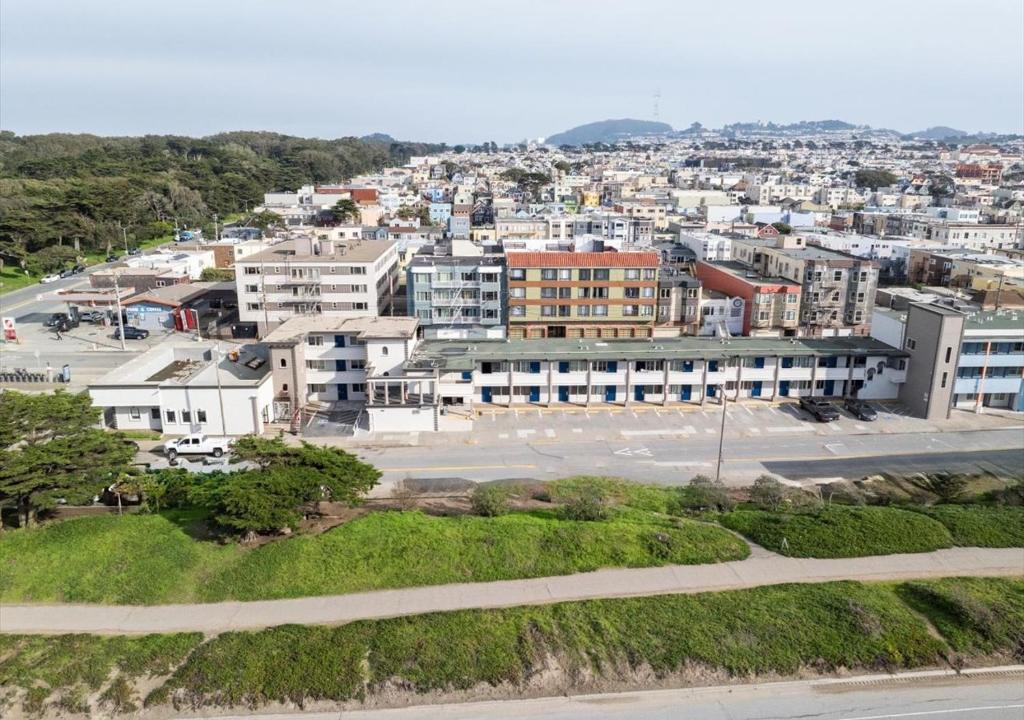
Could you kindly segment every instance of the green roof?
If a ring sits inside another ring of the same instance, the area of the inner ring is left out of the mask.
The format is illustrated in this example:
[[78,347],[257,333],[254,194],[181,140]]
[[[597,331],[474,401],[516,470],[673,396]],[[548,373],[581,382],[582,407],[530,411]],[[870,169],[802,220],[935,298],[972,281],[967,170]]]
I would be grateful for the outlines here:
[[461,340],[425,340],[418,345],[407,367],[470,370],[480,361],[537,361],[679,359],[707,360],[731,357],[816,356],[849,355],[906,357],[907,353],[872,338],[856,337],[843,337],[806,339],[741,337],[726,339],[694,337],[657,339],[549,339],[465,341]]

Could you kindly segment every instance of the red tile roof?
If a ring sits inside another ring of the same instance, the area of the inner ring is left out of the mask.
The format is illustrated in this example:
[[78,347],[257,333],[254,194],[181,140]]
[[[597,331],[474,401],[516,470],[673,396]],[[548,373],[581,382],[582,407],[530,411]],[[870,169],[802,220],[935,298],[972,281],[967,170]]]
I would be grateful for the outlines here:
[[511,251],[506,254],[509,267],[532,268],[557,267],[631,267],[657,267],[660,263],[660,257],[657,252],[641,251],[619,252],[559,252],[555,251],[525,252]]

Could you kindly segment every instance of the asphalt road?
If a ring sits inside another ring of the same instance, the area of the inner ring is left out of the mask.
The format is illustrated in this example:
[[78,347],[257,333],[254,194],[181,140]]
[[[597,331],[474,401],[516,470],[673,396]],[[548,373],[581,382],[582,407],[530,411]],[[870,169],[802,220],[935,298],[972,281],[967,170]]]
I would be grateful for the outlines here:
[[420,706],[403,709],[260,715],[263,720],[470,720],[521,720],[528,717],[550,720],[890,720],[917,718],[921,720],[1020,720],[1024,715],[1024,673],[1014,672],[969,673],[957,678],[944,673],[911,673],[894,677],[854,678],[841,681],[809,681],[516,700],[476,703]]
[[[714,475],[718,449],[718,433],[685,437],[655,436],[594,440],[557,439],[528,442],[513,439],[473,444],[460,443],[357,448],[359,454],[382,470],[387,484],[406,478],[463,478],[477,482],[513,478],[551,478],[577,474],[604,474],[657,483],[681,484],[697,473]],[[972,431],[850,434],[795,433],[773,437],[725,438],[722,478],[742,485],[763,472],[773,472],[792,479],[855,478],[880,470],[924,470],[1012,468],[1018,472],[1024,467],[1024,427]],[[444,438],[429,438],[430,443],[444,443]]]

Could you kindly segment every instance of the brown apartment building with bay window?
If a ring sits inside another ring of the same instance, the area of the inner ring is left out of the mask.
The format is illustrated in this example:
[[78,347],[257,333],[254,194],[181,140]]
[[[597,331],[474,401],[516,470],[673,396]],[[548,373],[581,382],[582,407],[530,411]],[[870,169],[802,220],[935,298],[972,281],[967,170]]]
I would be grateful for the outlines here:
[[509,299],[508,336],[513,339],[534,338],[643,338],[652,336],[657,309],[659,253],[650,251],[604,252],[574,252],[540,251],[536,252],[507,252]]

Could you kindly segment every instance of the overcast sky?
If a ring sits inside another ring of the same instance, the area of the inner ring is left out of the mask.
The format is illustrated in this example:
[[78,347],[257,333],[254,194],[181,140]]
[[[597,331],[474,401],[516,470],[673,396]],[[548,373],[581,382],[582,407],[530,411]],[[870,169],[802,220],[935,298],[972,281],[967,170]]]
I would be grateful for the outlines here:
[[22,134],[59,131],[122,134],[170,133],[200,135],[235,129],[265,129],[306,136],[333,137],[381,132],[403,139],[457,142],[508,141],[544,136],[590,121],[618,117],[654,118],[654,92],[661,92],[659,118],[677,127],[757,120],[782,122],[833,118],[908,131],[941,124],[972,131],[1024,132],[1024,2],[1020,0],[861,0],[855,4],[813,0],[688,2],[684,0],[303,0],[1,0],[0,5],[0,127]]

